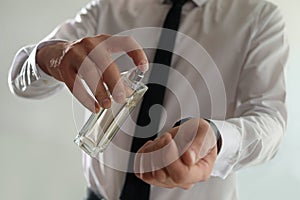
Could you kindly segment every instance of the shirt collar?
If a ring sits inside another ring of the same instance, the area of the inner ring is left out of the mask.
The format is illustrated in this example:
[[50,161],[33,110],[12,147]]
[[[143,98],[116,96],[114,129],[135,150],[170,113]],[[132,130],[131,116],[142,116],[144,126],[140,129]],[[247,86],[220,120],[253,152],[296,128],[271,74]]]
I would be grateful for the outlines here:
[[[196,5],[200,7],[201,6],[208,0],[192,0]],[[170,0],[161,0],[162,3],[170,3]]]

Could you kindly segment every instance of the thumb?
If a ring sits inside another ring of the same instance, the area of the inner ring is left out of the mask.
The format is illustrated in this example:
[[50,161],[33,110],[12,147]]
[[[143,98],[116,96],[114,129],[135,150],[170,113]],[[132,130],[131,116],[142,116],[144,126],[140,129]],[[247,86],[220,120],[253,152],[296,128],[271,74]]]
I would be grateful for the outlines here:
[[[202,119],[198,119],[197,128],[197,132],[195,136],[186,150],[181,157],[184,163],[189,166],[193,165],[199,161],[199,160],[207,155],[216,144],[216,141],[214,133],[208,122]],[[195,122],[192,124],[195,125]]]

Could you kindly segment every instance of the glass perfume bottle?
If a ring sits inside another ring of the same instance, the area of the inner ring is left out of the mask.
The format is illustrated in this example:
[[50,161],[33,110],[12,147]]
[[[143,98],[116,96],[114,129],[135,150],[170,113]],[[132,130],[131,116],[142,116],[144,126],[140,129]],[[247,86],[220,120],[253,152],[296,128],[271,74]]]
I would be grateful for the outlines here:
[[136,105],[142,98],[144,94],[148,89],[146,85],[141,82],[142,78],[144,77],[144,73],[136,68],[130,70],[121,74],[121,80],[124,86],[125,90],[126,98],[124,102],[118,103],[112,99],[112,103],[110,109],[103,109],[102,107],[98,113],[92,113],[88,120],[83,126],[79,133],[76,137],[74,141],[79,147],[92,157],[96,157],[99,152],[103,152],[107,147],[121,127],[124,122]]

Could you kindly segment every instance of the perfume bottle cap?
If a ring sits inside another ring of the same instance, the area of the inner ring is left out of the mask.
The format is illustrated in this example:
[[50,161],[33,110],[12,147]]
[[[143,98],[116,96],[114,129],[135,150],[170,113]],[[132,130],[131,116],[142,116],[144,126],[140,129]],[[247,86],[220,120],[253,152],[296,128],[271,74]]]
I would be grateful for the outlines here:
[[126,75],[128,79],[129,80],[136,83],[141,81],[144,77],[144,71],[143,73],[140,69],[136,68],[132,68],[134,69],[129,70],[127,74]]

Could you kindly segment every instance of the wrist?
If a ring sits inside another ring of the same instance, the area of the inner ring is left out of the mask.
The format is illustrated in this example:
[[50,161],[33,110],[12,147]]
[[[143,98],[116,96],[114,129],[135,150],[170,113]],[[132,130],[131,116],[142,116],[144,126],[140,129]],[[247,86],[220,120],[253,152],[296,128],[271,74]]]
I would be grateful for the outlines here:
[[217,127],[213,122],[208,119],[204,118],[204,120],[208,122],[213,131],[215,135],[216,141],[217,151],[218,155],[222,147],[222,138],[218,128]]
[[[217,151],[218,155],[220,151],[221,151],[222,145],[222,138],[220,132],[218,128],[211,120],[204,118],[203,118],[200,120],[205,120],[209,125],[212,129],[215,135],[216,141]],[[173,127],[174,127],[178,126],[191,119],[193,118],[189,117],[187,118],[182,119],[178,121],[177,121]]]
[[43,56],[45,49],[45,47],[42,48],[37,50],[36,57],[36,65],[44,72],[49,75],[51,74],[49,72],[44,61],[44,56]]
[[65,50],[66,44],[68,44],[68,42],[66,41],[56,40],[44,42],[39,44],[37,49],[36,56],[36,65],[44,72],[49,75],[51,75],[50,70],[49,72],[49,67],[55,67],[51,65],[51,60],[57,60],[62,57],[63,53]]

